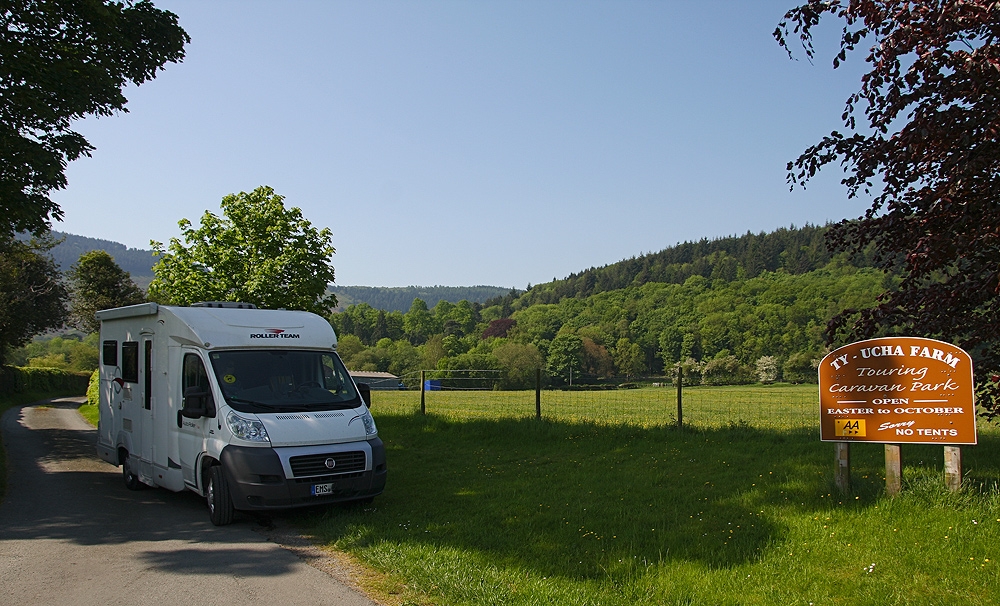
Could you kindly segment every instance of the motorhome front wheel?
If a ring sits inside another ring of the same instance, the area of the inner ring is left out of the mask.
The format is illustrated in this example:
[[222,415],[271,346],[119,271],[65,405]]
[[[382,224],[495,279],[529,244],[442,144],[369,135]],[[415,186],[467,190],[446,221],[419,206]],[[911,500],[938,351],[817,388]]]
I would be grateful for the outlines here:
[[234,516],[234,509],[227,481],[221,465],[216,465],[210,468],[206,496],[211,520],[214,525],[220,526],[232,523]]

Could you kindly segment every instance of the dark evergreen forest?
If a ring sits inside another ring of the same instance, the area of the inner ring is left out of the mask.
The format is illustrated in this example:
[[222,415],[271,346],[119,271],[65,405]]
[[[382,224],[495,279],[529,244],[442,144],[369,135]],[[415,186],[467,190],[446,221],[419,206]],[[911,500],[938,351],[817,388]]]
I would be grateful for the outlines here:
[[[761,233],[685,242],[658,252],[635,257],[599,268],[591,268],[563,279],[533,287],[522,297],[521,306],[542,303],[555,303],[568,297],[580,298],[603,292],[651,283],[681,284],[694,275],[713,280],[733,281],[757,277],[763,273],[780,271],[794,276],[823,268],[833,260],[834,256],[825,245],[826,226],[807,225],[801,228],[782,228],[770,233]],[[849,259],[841,253],[840,260],[858,267],[871,267],[871,260],[865,256]]]
[[335,285],[331,289],[338,299],[340,309],[342,309],[354,304],[365,303],[376,309],[403,312],[408,310],[415,299],[419,298],[432,307],[442,300],[454,303],[464,300],[481,303],[508,294],[510,289],[491,286],[452,287],[444,286],[422,287],[417,286],[395,287],[343,286]]

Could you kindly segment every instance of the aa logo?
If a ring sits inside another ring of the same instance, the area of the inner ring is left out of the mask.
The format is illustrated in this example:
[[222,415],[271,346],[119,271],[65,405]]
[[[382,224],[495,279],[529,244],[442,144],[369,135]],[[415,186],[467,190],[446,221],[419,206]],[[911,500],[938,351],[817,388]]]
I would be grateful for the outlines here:
[[835,419],[835,435],[837,436],[866,437],[866,424],[865,420],[839,419]]

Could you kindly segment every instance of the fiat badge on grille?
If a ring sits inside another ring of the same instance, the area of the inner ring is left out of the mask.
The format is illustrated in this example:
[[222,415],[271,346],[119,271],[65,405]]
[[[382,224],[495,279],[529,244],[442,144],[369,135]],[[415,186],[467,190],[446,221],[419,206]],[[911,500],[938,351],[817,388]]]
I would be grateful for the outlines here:
[[324,463],[327,469],[333,469],[336,465],[336,461],[331,457],[332,458],[327,458]]

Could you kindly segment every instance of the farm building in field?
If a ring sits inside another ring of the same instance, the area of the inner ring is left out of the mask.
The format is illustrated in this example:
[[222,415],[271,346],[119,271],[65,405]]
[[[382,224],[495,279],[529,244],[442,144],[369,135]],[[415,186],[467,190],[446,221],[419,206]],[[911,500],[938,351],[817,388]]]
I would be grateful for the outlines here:
[[368,384],[371,390],[396,390],[400,389],[401,382],[400,378],[390,373],[385,372],[357,371],[349,370],[350,376],[358,383],[364,383]]

